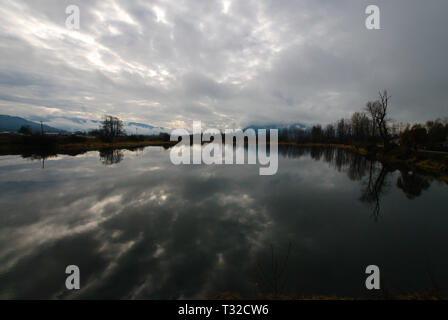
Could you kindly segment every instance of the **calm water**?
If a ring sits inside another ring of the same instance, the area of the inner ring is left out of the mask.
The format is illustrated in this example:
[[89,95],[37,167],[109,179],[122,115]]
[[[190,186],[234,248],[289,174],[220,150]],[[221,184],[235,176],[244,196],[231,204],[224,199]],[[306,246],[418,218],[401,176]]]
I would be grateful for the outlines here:
[[[15,156],[0,156],[0,298],[145,298],[156,299],[209,298],[224,292],[231,292],[246,297],[255,297],[260,294],[277,293],[293,295],[323,294],[328,295],[369,297],[375,295],[364,288],[366,266],[373,263],[380,267],[384,287],[392,292],[405,293],[436,286],[448,288],[448,242],[447,185],[407,172],[393,171],[342,150],[326,149],[281,149],[278,173],[273,176],[258,176],[258,166],[248,165],[220,166],[173,166],[169,160],[169,151],[155,146],[136,151],[90,152],[82,155],[47,158],[42,169],[42,160]],[[71,264],[79,265],[81,272],[81,290],[74,292],[65,290],[65,267]]]

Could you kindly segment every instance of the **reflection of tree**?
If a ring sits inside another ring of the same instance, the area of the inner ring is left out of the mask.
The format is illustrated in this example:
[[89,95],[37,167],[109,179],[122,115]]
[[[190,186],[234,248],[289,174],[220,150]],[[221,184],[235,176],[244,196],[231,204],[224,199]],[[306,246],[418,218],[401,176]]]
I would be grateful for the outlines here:
[[353,154],[351,154],[345,150],[343,149],[337,148],[336,151],[334,160],[334,164],[336,168],[339,172],[343,170],[343,168],[347,166],[349,163],[349,156],[353,156]]
[[403,191],[409,199],[413,199],[421,195],[422,191],[426,190],[430,187],[430,183],[423,177],[416,174],[412,172],[408,172],[407,170],[400,170],[401,176],[397,180],[397,187]]
[[127,150],[134,152],[141,152],[146,148],[142,146],[137,146],[139,147],[128,147]]
[[324,151],[324,160],[329,163],[331,163],[334,157],[334,153],[335,149],[333,148],[326,148]]
[[302,147],[298,147],[290,145],[280,145],[279,144],[278,149],[279,154],[286,158],[299,158],[304,155],[309,153],[310,152],[310,148]]
[[370,161],[365,157],[361,155],[353,154],[353,155],[349,160],[349,166],[347,172],[348,177],[352,180],[355,181],[360,181],[367,173],[369,169],[369,167]]
[[283,279],[289,259],[291,252],[292,244],[293,243],[289,242],[286,255],[284,257],[282,262],[275,253],[273,244],[270,245],[271,253],[271,258],[266,268],[263,268],[262,263],[257,263],[257,268],[259,280],[258,279],[257,285],[262,292],[272,298],[277,298],[281,296],[286,284],[287,279]]
[[118,163],[122,161],[124,157],[124,155],[122,151],[117,149],[106,149],[100,151],[100,159],[103,164],[107,166],[112,165]]
[[390,172],[386,166],[381,165],[381,170],[376,166],[374,161],[371,161],[370,164],[368,177],[366,181],[364,182],[364,186],[360,200],[372,206],[373,210],[372,215],[375,221],[379,219],[378,218],[380,213],[380,203],[381,197],[386,191],[388,185],[387,180],[387,176]]
[[[389,185],[387,178],[394,170],[376,161],[359,154],[351,152],[341,148],[327,147],[307,147],[279,146],[279,153],[288,158],[297,158],[306,155],[310,155],[313,160],[323,160],[340,172],[346,172],[350,180],[357,181],[362,181],[363,188],[360,200],[365,203],[372,206],[373,210],[372,216],[377,220],[380,213],[381,198],[386,192]],[[429,188],[430,182],[425,178],[414,173],[410,173],[400,169],[401,175],[397,180],[396,186],[404,192],[409,199],[413,199],[421,195],[422,191]]]
[[310,153],[312,159],[319,161],[321,158],[324,152],[324,149],[322,148],[311,148]]
[[22,154],[22,158],[26,159],[30,159],[33,161],[41,161],[42,165],[42,169],[45,169],[45,160],[49,158],[57,158],[57,154],[50,152],[40,151],[42,152],[35,153],[37,152],[31,153],[24,153]]

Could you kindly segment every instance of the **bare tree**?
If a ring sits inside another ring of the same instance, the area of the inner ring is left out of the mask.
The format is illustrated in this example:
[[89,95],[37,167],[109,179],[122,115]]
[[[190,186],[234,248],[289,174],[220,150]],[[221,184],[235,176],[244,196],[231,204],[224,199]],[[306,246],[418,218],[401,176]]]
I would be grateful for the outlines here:
[[333,142],[335,140],[336,132],[335,128],[333,124],[328,124],[325,129],[325,133],[324,134],[326,141],[327,142]]
[[350,120],[344,119],[343,118],[338,121],[337,120],[336,127],[337,135],[340,143],[347,143],[347,142],[350,137],[351,131],[350,124]]
[[106,115],[102,123],[101,130],[103,135],[108,138],[113,138],[124,134],[123,126],[123,122],[117,117]]
[[357,112],[356,112],[352,115],[351,119],[352,131],[353,138],[357,141],[365,141],[367,138],[369,134],[370,128],[370,121],[365,113]]
[[388,125],[390,119],[387,118],[387,114],[389,103],[390,97],[387,92],[387,90],[382,91],[384,92],[379,92],[379,100],[372,102],[368,102],[366,106],[366,111],[370,116],[374,127],[373,131],[373,135],[375,135],[377,129],[380,136],[383,141],[384,147],[386,150],[389,149],[390,143],[390,135]]
[[311,138],[313,142],[322,142],[323,132],[321,125],[316,125],[312,127],[311,134]]

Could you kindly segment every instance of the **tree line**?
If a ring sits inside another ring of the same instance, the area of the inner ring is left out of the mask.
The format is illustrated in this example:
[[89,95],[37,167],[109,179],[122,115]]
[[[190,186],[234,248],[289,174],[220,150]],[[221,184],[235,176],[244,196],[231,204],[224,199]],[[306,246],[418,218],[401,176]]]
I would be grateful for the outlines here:
[[443,120],[428,121],[424,124],[406,124],[394,122],[388,115],[390,104],[390,97],[387,91],[380,92],[377,100],[367,102],[365,107],[361,112],[356,112],[348,119],[343,118],[324,127],[319,124],[313,126],[307,130],[292,127],[279,130],[279,141],[283,142],[306,143],[345,144],[355,145],[360,144],[367,147],[372,146],[378,146],[383,147],[386,151],[390,150],[399,145],[410,150],[415,150],[420,147],[422,148],[435,150],[442,149],[447,149],[448,123],[447,119]]
[[129,141],[139,142],[144,141],[164,141],[168,142],[170,138],[169,134],[162,132],[156,135],[149,136],[139,135],[128,135],[124,129],[124,124],[122,120],[116,116],[104,115],[102,120],[98,128],[83,132],[84,131],[79,131],[69,134],[47,135],[43,130],[40,132],[33,131],[29,126],[23,126],[17,131],[22,135],[11,138],[12,144],[19,144],[34,145],[42,147],[54,146],[56,144],[79,143],[83,143],[87,142],[89,137],[95,138],[104,142]]

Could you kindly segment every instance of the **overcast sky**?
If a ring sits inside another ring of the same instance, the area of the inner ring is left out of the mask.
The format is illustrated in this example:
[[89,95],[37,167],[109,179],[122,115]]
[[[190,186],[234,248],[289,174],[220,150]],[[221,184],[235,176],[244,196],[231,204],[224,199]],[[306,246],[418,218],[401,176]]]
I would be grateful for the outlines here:
[[[448,0],[417,1],[403,0],[386,1],[274,0],[198,0],[194,1],[128,0],[40,0],[18,1],[1,0],[0,8],[0,114],[31,116],[59,115],[98,119],[105,113],[116,115],[127,121],[136,121],[167,127],[191,127],[191,120],[202,120],[209,127],[236,127],[250,124],[302,122],[308,124],[329,122],[362,109],[366,102],[376,98],[378,90],[387,88],[392,96],[391,105],[392,117],[399,121],[419,121],[448,116],[448,19]],[[381,10],[381,30],[366,30],[364,9],[370,4],[377,4]],[[65,8],[71,4],[79,5],[81,16],[80,31],[67,30]]]

